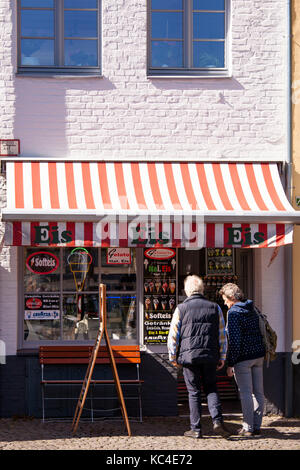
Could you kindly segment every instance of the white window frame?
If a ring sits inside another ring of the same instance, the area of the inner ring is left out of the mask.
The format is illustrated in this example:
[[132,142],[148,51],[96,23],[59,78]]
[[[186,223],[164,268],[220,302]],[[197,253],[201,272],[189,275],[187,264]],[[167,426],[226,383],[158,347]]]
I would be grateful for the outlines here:
[[232,73],[231,68],[231,13],[230,8],[231,4],[231,0],[225,0],[225,35],[224,60],[225,64],[224,68],[194,68],[190,66],[192,60],[193,27],[193,0],[183,0],[184,15],[183,24],[183,52],[184,66],[179,68],[163,67],[165,68],[156,68],[151,66],[151,9],[151,0],[147,0],[147,11],[148,19],[147,23],[148,33],[148,45],[147,50],[148,56],[147,61],[149,78],[169,78],[173,76],[176,78],[180,77],[187,78],[202,78],[218,78],[231,77]]
[[[54,58],[57,65],[51,66],[45,66],[41,65],[37,66],[25,65],[21,65],[21,0],[17,0],[17,51],[18,75],[40,75],[44,76],[59,75],[72,75],[97,76],[101,75],[101,58],[102,38],[101,15],[102,2],[101,0],[97,0],[98,4],[98,35],[97,39],[98,53],[98,66],[63,66],[64,32],[64,23],[63,19],[64,11],[64,0],[54,0]],[[33,8],[28,8],[33,10],[38,9],[38,7]]]

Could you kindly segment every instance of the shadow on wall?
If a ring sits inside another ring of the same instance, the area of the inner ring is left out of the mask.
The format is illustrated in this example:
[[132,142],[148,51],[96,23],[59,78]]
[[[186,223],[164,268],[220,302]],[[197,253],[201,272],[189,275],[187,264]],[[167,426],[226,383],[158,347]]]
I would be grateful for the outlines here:
[[189,90],[221,90],[232,90],[243,91],[244,89],[243,85],[234,78],[205,79],[205,78],[202,79],[192,78],[188,80],[179,77],[166,79],[159,79],[159,77],[153,78],[154,77],[148,79],[151,81],[153,87],[163,90],[180,90],[184,91]]
[[85,132],[81,125],[85,118],[81,110],[85,97],[94,91],[112,90],[116,87],[107,79],[91,78],[82,80],[78,78],[76,82],[65,78],[49,78],[15,77],[15,91],[16,95],[15,106],[14,137],[21,139],[21,151],[23,157],[68,157],[68,135],[76,138]]

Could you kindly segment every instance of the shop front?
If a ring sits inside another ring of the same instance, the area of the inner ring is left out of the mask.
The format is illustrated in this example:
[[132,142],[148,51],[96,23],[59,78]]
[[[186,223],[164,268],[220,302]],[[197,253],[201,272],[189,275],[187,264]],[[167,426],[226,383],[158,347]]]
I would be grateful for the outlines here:
[[[5,245],[17,247],[18,269],[18,283],[16,287],[19,309],[16,329],[19,360],[31,357],[34,365],[39,346],[46,344],[68,345],[93,343],[99,327],[99,306],[98,289],[99,283],[105,283],[107,291],[107,325],[112,344],[139,344],[143,353],[142,362],[144,414],[168,415],[177,413],[177,373],[168,362],[166,343],[170,324],[176,305],[184,299],[183,281],[188,274],[199,274],[204,280],[206,297],[219,303],[226,318],[226,310],[218,293],[223,283],[232,282],[239,284],[249,298],[262,298],[257,278],[263,275],[254,252],[266,249],[271,264],[281,250],[292,243],[293,224],[299,222],[297,214],[286,199],[280,178],[280,173],[275,163],[176,163],[37,162],[11,161],[7,164],[7,208],[3,210],[2,217],[6,224]],[[85,253],[86,264],[79,267],[71,259],[79,248]],[[29,404],[30,414],[40,415],[38,392]],[[38,387],[39,369],[32,365],[29,380]],[[283,325],[288,312],[282,310],[280,320]]]

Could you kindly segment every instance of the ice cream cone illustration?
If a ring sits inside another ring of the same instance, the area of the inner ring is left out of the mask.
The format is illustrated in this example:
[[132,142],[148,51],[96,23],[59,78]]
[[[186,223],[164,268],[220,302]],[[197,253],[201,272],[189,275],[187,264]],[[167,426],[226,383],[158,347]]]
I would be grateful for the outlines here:
[[169,301],[169,305],[170,309],[173,309],[175,305],[175,299],[173,298],[172,297]]
[[157,310],[159,304],[159,300],[156,298],[154,298],[153,302],[155,310]]
[[149,285],[150,292],[153,292],[154,288],[154,283],[155,282],[151,281],[150,280]]
[[163,310],[165,310],[167,305],[167,300],[165,299],[164,298],[161,302]]
[[168,283],[166,282],[165,281],[162,285],[163,292],[166,293],[168,289]]
[[148,296],[145,300],[146,311],[147,310],[150,308],[151,302],[151,300]]
[[174,281],[170,281],[169,285],[170,291],[172,294],[175,292],[176,285]]
[[156,281],[155,284],[156,292],[159,293],[161,285],[161,282],[160,281]]
[[72,250],[67,259],[70,269],[73,274],[75,284],[77,292],[81,292],[83,289],[85,280],[91,264],[92,262],[92,257],[86,249],[82,248],[76,248]]
[[144,283],[144,288],[145,292],[148,292],[149,287],[149,283],[147,282]]

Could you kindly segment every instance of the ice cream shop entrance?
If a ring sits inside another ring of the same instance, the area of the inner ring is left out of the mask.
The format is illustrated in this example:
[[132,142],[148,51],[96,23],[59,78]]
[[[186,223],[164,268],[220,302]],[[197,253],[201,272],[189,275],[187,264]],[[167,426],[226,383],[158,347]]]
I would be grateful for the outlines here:
[[[247,249],[217,248],[205,248],[198,250],[192,250],[178,249],[178,302],[182,302],[185,298],[184,289],[184,280],[187,275],[192,274],[199,275],[203,279],[205,287],[204,296],[210,300],[218,303],[222,309],[225,321],[227,316],[227,310],[219,293],[221,286],[228,282],[233,282],[239,285],[248,298],[253,298],[253,250]],[[221,370],[218,374],[217,386],[221,400],[226,402],[225,408],[235,409],[237,405],[238,393],[234,379],[227,376],[225,370]],[[188,401],[188,396],[182,374],[179,370],[178,377],[178,401],[179,409],[186,408]]]

